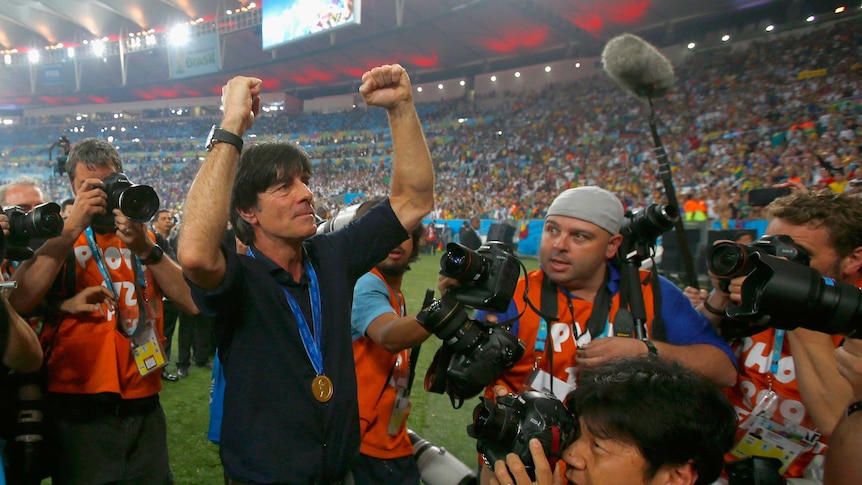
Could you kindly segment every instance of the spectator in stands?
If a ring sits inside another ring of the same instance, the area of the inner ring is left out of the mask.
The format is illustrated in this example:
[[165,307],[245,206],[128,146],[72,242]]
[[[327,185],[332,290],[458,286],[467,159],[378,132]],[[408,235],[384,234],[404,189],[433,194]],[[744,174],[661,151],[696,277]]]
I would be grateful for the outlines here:
[[[33,258],[22,263],[13,276],[19,287],[10,293],[10,302],[19,312],[28,312],[44,299],[56,310],[46,317],[40,341],[52,351],[47,362],[48,402],[55,419],[53,430],[59,446],[54,483],[100,483],[115,482],[170,483],[172,479],[168,458],[165,416],[157,397],[161,386],[160,369],[149,364],[163,361],[161,292],[190,312],[196,311],[178,265],[163,253],[144,224],[131,221],[118,208],[109,214],[102,179],[123,169],[118,151],[107,141],[91,138],[80,141],[70,153],[65,168],[77,200],[60,236],[47,240]],[[95,297],[82,307],[67,309],[63,305],[69,298],[82,294]],[[132,341],[137,343],[144,350],[133,351]],[[125,251],[130,258],[119,257]],[[120,436],[116,429],[126,430]]]
[[[229,482],[264,483],[339,483],[344,480],[360,446],[356,380],[349,327],[350,303],[355,282],[409,236],[406,228],[412,228],[432,209],[434,180],[431,159],[413,101],[413,90],[405,70],[397,64],[377,67],[363,74],[360,92],[368,106],[384,107],[389,117],[393,148],[391,196],[345,229],[317,236],[312,192],[308,189],[312,166],[306,153],[293,142],[263,143],[242,151],[242,136],[250,129],[260,111],[261,79],[236,76],[223,89],[224,112],[220,129],[212,128],[213,142],[186,200],[178,255],[196,299],[205,313],[214,316],[225,382],[220,454]],[[249,248],[244,256],[219,248],[229,215],[237,235]]]

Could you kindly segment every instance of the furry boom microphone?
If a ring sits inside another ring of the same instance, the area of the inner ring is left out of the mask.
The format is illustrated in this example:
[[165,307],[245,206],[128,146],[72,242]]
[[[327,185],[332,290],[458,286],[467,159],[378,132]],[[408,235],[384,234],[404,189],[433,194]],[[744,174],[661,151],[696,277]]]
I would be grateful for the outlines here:
[[602,53],[602,62],[605,70],[611,78],[627,91],[637,97],[654,99],[666,95],[672,88],[674,81],[674,70],[669,60],[654,47],[639,37],[631,34],[624,34],[610,40],[606,45]]
[[[669,161],[658,132],[652,100],[664,96],[670,92],[674,83],[674,72],[670,61],[653,46],[641,38],[632,34],[624,34],[610,40],[602,51],[602,63],[607,74],[626,91],[645,102],[649,108],[649,124],[654,143],[660,178],[663,183],[668,204],[680,208],[672,180]],[[681,217],[674,222],[688,285],[699,289],[698,280],[683,224],[683,218]]]

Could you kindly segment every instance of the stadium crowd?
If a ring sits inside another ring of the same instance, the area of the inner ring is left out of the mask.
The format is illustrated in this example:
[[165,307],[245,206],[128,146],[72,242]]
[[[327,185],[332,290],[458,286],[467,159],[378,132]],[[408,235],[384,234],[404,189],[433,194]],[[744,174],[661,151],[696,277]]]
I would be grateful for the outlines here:
[[[862,26],[848,22],[794,36],[752,42],[746,47],[693,55],[676,69],[677,78],[672,95],[656,102],[659,129],[673,169],[673,179],[682,200],[690,198],[701,204],[704,218],[731,221],[763,218],[759,210],[746,204],[747,191],[781,182],[828,186],[837,191],[856,191],[855,171],[860,162],[862,95],[859,59],[862,46]],[[426,103],[418,106],[438,175],[434,219],[523,219],[542,218],[552,195],[569,186],[598,185],[614,191],[627,207],[664,201],[645,109],[601,74],[577,83],[549,86],[541,90]],[[0,181],[24,174],[44,178],[48,199],[60,201],[70,196],[64,176],[52,172],[53,162],[46,160],[48,142],[59,132],[71,137],[106,136],[126,155],[129,179],[158,188],[164,208],[181,213],[184,196],[201,160],[203,136],[216,118],[178,116],[174,119],[92,121],[4,128],[0,134],[7,165],[0,170]],[[383,115],[372,110],[356,109],[330,114],[306,113],[290,117],[280,112],[265,113],[249,134],[261,141],[287,139],[302,144],[314,161],[316,201],[326,211],[333,212],[345,204],[344,194],[360,194],[366,199],[387,192],[391,144]]]
[[[805,455],[787,475],[817,469],[830,434],[860,408],[857,371],[828,359],[844,339],[802,326],[794,331],[752,334],[764,344],[756,347],[722,333],[731,302],[740,301],[741,283],[717,284],[697,302],[669,281],[618,268],[617,250],[624,246],[622,209],[666,200],[644,108],[601,75],[575,83],[414,106],[410,78],[398,64],[376,67],[363,75],[360,94],[369,108],[334,114],[258,115],[263,80],[238,75],[225,85],[223,115],[151,119],[77,120],[72,124],[29,122],[0,133],[7,165],[0,170],[4,205],[24,205],[22,195],[43,196],[25,176],[39,177],[46,199],[61,201],[75,194],[63,226],[28,258],[4,270],[17,286],[0,306],[19,328],[19,314],[41,319],[43,353],[3,359],[28,372],[45,358],[47,399],[60,455],[51,471],[55,483],[131,482],[174,483],[167,453],[166,420],[158,395],[162,383],[189,375],[178,361],[177,376],[164,372],[171,353],[162,349],[168,319],[175,324],[177,312],[208,317],[207,338],[218,344],[213,401],[225,414],[215,419],[225,483],[346,483],[356,448],[369,457],[352,476],[406,460],[417,482],[412,443],[406,428],[412,354],[392,357],[391,369],[354,366],[348,344],[357,356],[405,351],[434,334],[462,355],[442,334],[450,316],[435,317],[435,304],[409,317],[400,288],[401,277],[418,250],[421,231],[429,241],[453,237],[420,220],[469,219],[474,232],[479,219],[544,219],[538,269],[523,276],[499,321],[513,322],[521,352],[486,390],[485,398],[501,397],[526,383],[539,389],[545,380],[579,387],[571,402],[584,435],[566,446],[567,477],[603,472],[577,453],[592,449],[589,404],[577,379],[608,383],[596,370],[622,354],[639,360],[649,381],[620,401],[627,407],[640,396],[665,395],[689,411],[704,409],[678,400],[685,389],[656,392],[656,378],[702,386],[703,377],[727,388],[737,413],[747,405],[755,419],[772,419],[754,408],[746,376],[767,361],[754,354],[773,342],[768,390],[775,393],[810,416]],[[675,92],[658,102],[657,120],[688,218],[732,224],[769,215],[769,233],[789,234],[812,255],[810,267],[846,285],[862,283],[862,242],[839,234],[860,226],[862,199],[807,190],[775,203],[766,215],[745,200],[752,190],[777,184],[819,187],[846,195],[858,191],[862,111],[862,25],[847,22],[789,37],[694,55],[679,67]],[[612,471],[643,480],[643,470],[686,478],[681,484],[715,479],[738,424],[731,407],[710,384],[702,400],[715,402],[716,430],[700,430],[712,463],[704,472],[695,459],[654,463],[635,440],[598,434],[599,450],[610,440],[633,446],[638,465]],[[392,409],[379,436],[401,436],[403,456],[374,455],[356,407],[358,369],[379,378]],[[159,192],[161,208],[150,236],[149,216],[135,217],[132,205],[110,210],[119,171]],[[348,202],[348,197],[385,199],[344,229],[318,235],[313,206],[326,218]],[[633,283],[650,303],[633,340],[635,312],[626,283]],[[564,358],[540,368],[535,356],[553,343],[565,344]],[[58,134],[80,138],[55,162],[47,142]],[[499,483],[513,483],[508,472],[527,474],[508,462],[493,471]],[[550,326],[537,308],[525,309],[529,290],[554,317]],[[852,343],[838,358],[848,366],[860,360]],[[174,220],[165,211],[187,216],[175,246]],[[675,411],[657,402],[644,408],[679,417]],[[733,457],[748,456],[747,441],[738,442]],[[474,353],[478,359],[493,356],[483,342]],[[351,308],[354,286],[367,300]],[[689,417],[666,428],[706,423]],[[206,151],[201,139],[213,125]],[[489,332],[502,341],[506,328]],[[377,314],[357,315],[373,304]],[[197,365],[209,366],[209,349]],[[649,366],[671,360],[672,367]]]

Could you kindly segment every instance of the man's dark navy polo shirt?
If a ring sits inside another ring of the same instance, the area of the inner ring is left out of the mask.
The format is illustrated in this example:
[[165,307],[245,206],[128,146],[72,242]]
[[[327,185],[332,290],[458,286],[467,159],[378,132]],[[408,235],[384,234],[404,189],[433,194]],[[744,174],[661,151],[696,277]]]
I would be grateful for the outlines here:
[[392,210],[388,199],[342,230],[310,238],[303,243],[304,260],[310,260],[317,274],[321,293],[324,372],[333,382],[334,394],[327,403],[319,403],[312,395],[312,380],[316,374],[303,346],[296,322],[281,288],[286,288],[299,303],[307,321],[312,323],[307,274],[296,283],[291,275],[253,247],[255,258],[226,252],[227,270],[221,286],[208,291],[190,284],[195,302],[203,313],[215,317],[214,325],[226,381],[220,449],[220,454],[227,476],[237,481],[251,483],[332,483],[343,479],[359,449],[360,443],[355,372],[350,330],[350,317],[354,284],[357,279],[386,257],[391,250],[409,237]]

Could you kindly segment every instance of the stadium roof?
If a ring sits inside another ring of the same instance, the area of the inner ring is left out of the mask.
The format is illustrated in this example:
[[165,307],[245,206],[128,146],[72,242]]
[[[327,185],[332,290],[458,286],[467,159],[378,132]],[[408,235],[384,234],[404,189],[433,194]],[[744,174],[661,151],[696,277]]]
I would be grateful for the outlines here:
[[[726,28],[741,31],[756,28],[766,21],[781,23],[812,13],[830,12],[844,2],[797,0],[362,0],[361,23],[266,51],[261,48],[260,2],[250,11],[228,17],[226,10],[249,5],[250,1],[219,0],[0,0],[0,50],[0,96],[1,109],[220,95],[221,85],[232,75],[245,74],[263,77],[267,91],[279,91],[305,98],[353,91],[362,72],[378,64],[399,62],[409,69],[415,82],[435,81],[549,61],[598,55],[607,39],[622,32],[633,32],[660,46],[691,40],[704,41],[704,34]],[[163,41],[172,25],[200,19],[220,34],[222,65],[220,73],[171,80],[167,50],[162,43],[156,47],[120,51],[118,40],[149,32]],[[111,45],[102,56],[84,55],[96,39],[106,38]],[[39,51],[43,60],[34,66],[26,57],[29,50]],[[68,58],[68,47],[79,50],[75,58]],[[852,9],[859,10],[859,0],[853,0]]]

